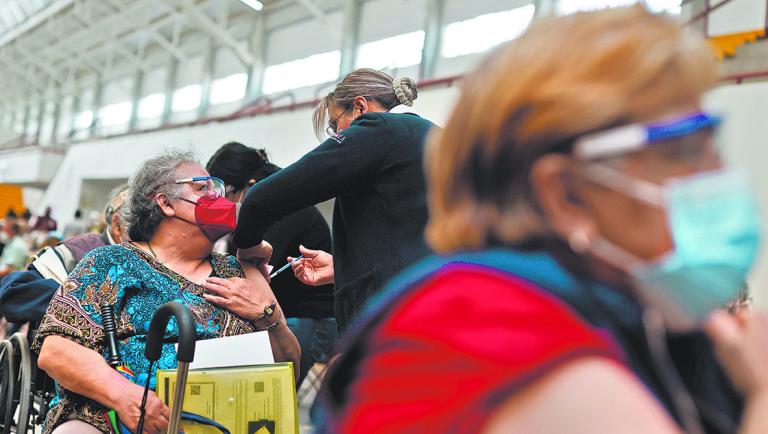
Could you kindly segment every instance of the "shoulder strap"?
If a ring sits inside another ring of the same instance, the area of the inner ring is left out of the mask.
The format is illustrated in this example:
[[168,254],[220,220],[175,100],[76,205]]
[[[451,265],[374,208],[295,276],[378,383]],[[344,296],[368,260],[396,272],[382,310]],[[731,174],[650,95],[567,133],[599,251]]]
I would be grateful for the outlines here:
[[54,251],[59,254],[63,264],[68,273],[74,269],[78,262],[73,253],[67,246],[63,245],[59,245],[54,247]]
[[61,248],[62,246],[47,247],[38,252],[31,261],[30,265],[34,266],[43,278],[51,279],[61,284],[66,278],[68,274],[67,261],[64,255],[66,248]]

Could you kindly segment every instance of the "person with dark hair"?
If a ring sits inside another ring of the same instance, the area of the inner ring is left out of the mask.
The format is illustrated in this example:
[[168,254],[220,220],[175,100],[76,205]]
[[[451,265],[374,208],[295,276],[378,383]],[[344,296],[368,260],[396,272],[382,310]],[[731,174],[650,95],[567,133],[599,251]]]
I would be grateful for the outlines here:
[[[289,271],[274,276],[270,284],[286,315],[288,326],[295,334],[301,347],[301,368],[297,388],[315,362],[325,362],[337,337],[337,327],[333,312],[333,285],[329,284],[313,287],[301,282]],[[279,171],[279,167],[270,162],[264,150],[251,148],[236,142],[230,142],[218,149],[207,163],[206,169],[211,175],[222,179],[226,187],[226,197],[236,203],[241,202],[249,187]],[[330,250],[332,245],[329,227],[320,213],[314,206],[309,206],[285,217],[274,225],[262,237],[273,246],[273,254],[269,263],[274,267],[282,266],[288,256],[299,256],[299,246],[308,246],[314,249]]]
[[[425,138],[434,125],[416,114],[411,107],[417,96],[417,84],[409,78],[393,78],[385,73],[370,69],[359,69],[350,73],[318,104],[313,113],[315,131],[319,138],[327,134],[328,138],[298,161],[253,186],[243,201],[234,241],[239,248],[248,248],[258,244],[272,225],[284,217],[309,206],[335,198],[333,225],[333,256],[321,251],[301,251],[306,257],[293,264],[306,270],[295,274],[307,284],[335,284],[335,315],[342,332],[364,305],[396,272],[430,253],[422,235],[428,218],[422,159]],[[305,272],[322,268],[322,279],[314,279],[318,274]]]
[[250,187],[259,181],[264,179],[280,170],[280,168],[270,162],[264,149],[257,149],[248,147],[238,142],[229,142],[220,147],[209,160],[206,167],[211,175],[221,178],[227,186],[227,197],[237,203],[241,202]]

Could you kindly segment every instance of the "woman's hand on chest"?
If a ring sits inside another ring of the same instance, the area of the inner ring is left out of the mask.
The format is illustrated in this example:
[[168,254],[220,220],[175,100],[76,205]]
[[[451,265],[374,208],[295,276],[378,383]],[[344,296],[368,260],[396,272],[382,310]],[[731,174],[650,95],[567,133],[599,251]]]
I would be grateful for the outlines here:
[[206,300],[231,312],[247,320],[256,321],[264,318],[266,308],[275,304],[275,297],[266,280],[262,279],[256,282],[247,279],[235,277],[225,279],[214,277],[208,277],[202,286],[209,292],[202,295]]

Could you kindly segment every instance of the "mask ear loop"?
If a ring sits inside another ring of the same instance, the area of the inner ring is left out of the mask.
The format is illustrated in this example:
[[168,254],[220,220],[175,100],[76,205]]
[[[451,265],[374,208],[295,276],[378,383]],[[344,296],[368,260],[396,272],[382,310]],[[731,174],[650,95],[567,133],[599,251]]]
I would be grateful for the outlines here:
[[655,207],[664,208],[665,202],[662,187],[644,180],[633,178],[629,180],[629,176],[617,170],[600,163],[588,163],[582,172],[591,180],[603,186],[637,199]]

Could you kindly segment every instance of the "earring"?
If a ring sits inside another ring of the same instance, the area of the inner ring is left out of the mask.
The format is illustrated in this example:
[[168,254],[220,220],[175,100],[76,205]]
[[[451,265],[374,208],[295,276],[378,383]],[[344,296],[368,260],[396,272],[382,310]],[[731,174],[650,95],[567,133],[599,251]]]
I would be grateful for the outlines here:
[[591,241],[589,237],[585,231],[580,230],[570,234],[568,240],[569,248],[576,253],[583,253],[590,249]]

